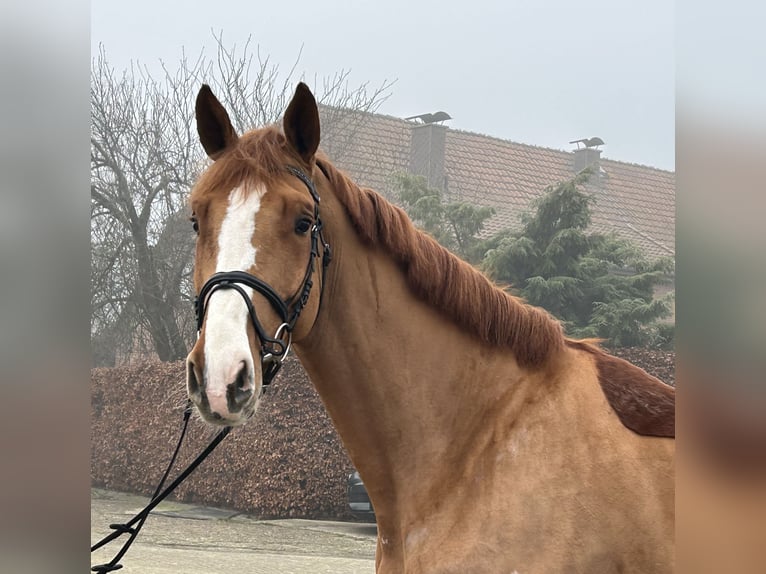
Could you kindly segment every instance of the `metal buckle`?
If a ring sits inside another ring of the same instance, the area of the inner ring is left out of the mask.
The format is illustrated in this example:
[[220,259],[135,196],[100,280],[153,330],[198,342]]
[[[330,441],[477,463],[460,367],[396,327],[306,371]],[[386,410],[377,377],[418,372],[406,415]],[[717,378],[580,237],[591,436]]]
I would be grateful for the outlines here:
[[[292,337],[292,332],[288,330],[290,326],[286,323],[282,323],[277,329],[274,335],[273,339],[282,343],[283,348],[282,352],[268,352],[263,355],[262,360],[262,364],[278,362],[276,363],[281,363],[287,355],[291,347]],[[282,337],[287,332],[287,339],[285,344]]]

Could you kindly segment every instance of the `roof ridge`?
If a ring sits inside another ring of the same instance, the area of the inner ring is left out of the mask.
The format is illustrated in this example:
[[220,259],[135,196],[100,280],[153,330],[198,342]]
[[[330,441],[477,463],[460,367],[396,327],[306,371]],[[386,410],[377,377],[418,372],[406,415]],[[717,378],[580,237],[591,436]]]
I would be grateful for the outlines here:
[[669,170],[657,167],[639,163],[619,160],[617,160],[605,157],[599,159],[601,160],[627,166],[636,167],[644,169],[648,169],[664,173],[675,176],[676,172],[673,170]]
[[[447,134],[457,134],[473,136],[496,141],[505,144],[510,144],[515,145],[562,154],[570,157],[574,152],[542,145],[527,143],[488,134],[482,132],[474,131],[446,126],[448,130]],[[326,108],[337,111],[369,115],[375,118],[385,119],[391,121],[407,126],[421,125],[412,120],[408,120],[395,116],[372,111],[360,110],[332,106],[325,104],[320,104],[320,108]],[[605,156],[600,158],[601,160],[617,164],[631,166],[665,173],[675,175],[675,170],[669,170],[646,164],[614,159]]]

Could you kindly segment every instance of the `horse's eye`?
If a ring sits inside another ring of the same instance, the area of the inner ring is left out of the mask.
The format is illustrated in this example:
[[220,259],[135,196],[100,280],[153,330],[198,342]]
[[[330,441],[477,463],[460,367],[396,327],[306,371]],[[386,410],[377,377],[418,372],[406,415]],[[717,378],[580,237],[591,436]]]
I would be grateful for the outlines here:
[[192,223],[193,229],[195,233],[199,234],[199,226],[197,218],[193,215],[190,219]]
[[308,232],[312,224],[312,220],[307,218],[300,218],[296,223],[295,228],[295,232],[299,234],[304,234]]

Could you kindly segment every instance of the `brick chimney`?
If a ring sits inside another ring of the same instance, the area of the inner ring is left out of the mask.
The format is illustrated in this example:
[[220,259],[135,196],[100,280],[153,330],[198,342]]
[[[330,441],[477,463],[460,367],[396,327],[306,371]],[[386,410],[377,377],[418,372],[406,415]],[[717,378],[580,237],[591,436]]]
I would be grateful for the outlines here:
[[573,169],[576,173],[595,164],[595,171],[598,172],[598,164],[600,159],[601,151],[597,146],[604,145],[604,141],[598,137],[591,137],[568,142],[571,144],[577,144],[577,148],[573,153]]
[[429,187],[445,191],[445,180],[446,176],[445,167],[445,144],[447,127],[439,124],[431,123],[414,125],[411,133],[410,164],[409,168],[411,173],[425,177]]
[[573,166],[574,172],[579,172],[585,168],[598,163],[600,159],[601,151],[602,150],[586,147],[574,150]]

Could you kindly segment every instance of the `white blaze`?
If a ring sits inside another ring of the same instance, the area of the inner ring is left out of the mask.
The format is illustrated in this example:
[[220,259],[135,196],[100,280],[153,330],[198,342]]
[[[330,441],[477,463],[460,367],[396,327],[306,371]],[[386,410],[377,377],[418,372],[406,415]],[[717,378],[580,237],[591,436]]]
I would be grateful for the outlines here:
[[[244,360],[249,373],[253,374],[253,360],[247,335],[247,326],[249,319],[246,303],[238,292],[232,289],[218,289],[208,298],[206,314],[204,351],[206,376],[206,390],[211,409],[220,413],[226,412],[226,386],[234,381]],[[265,190],[257,188],[247,193],[241,188],[236,188],[229,195],[227,211],[222,223],[218,238],[218,253],[215,271],[249,271],[256,261],[256,249],[251,242],[255,229],[255,218],[260,206],[260,200]],[[253,291],[250,287],[240,285],[250,298]]]

